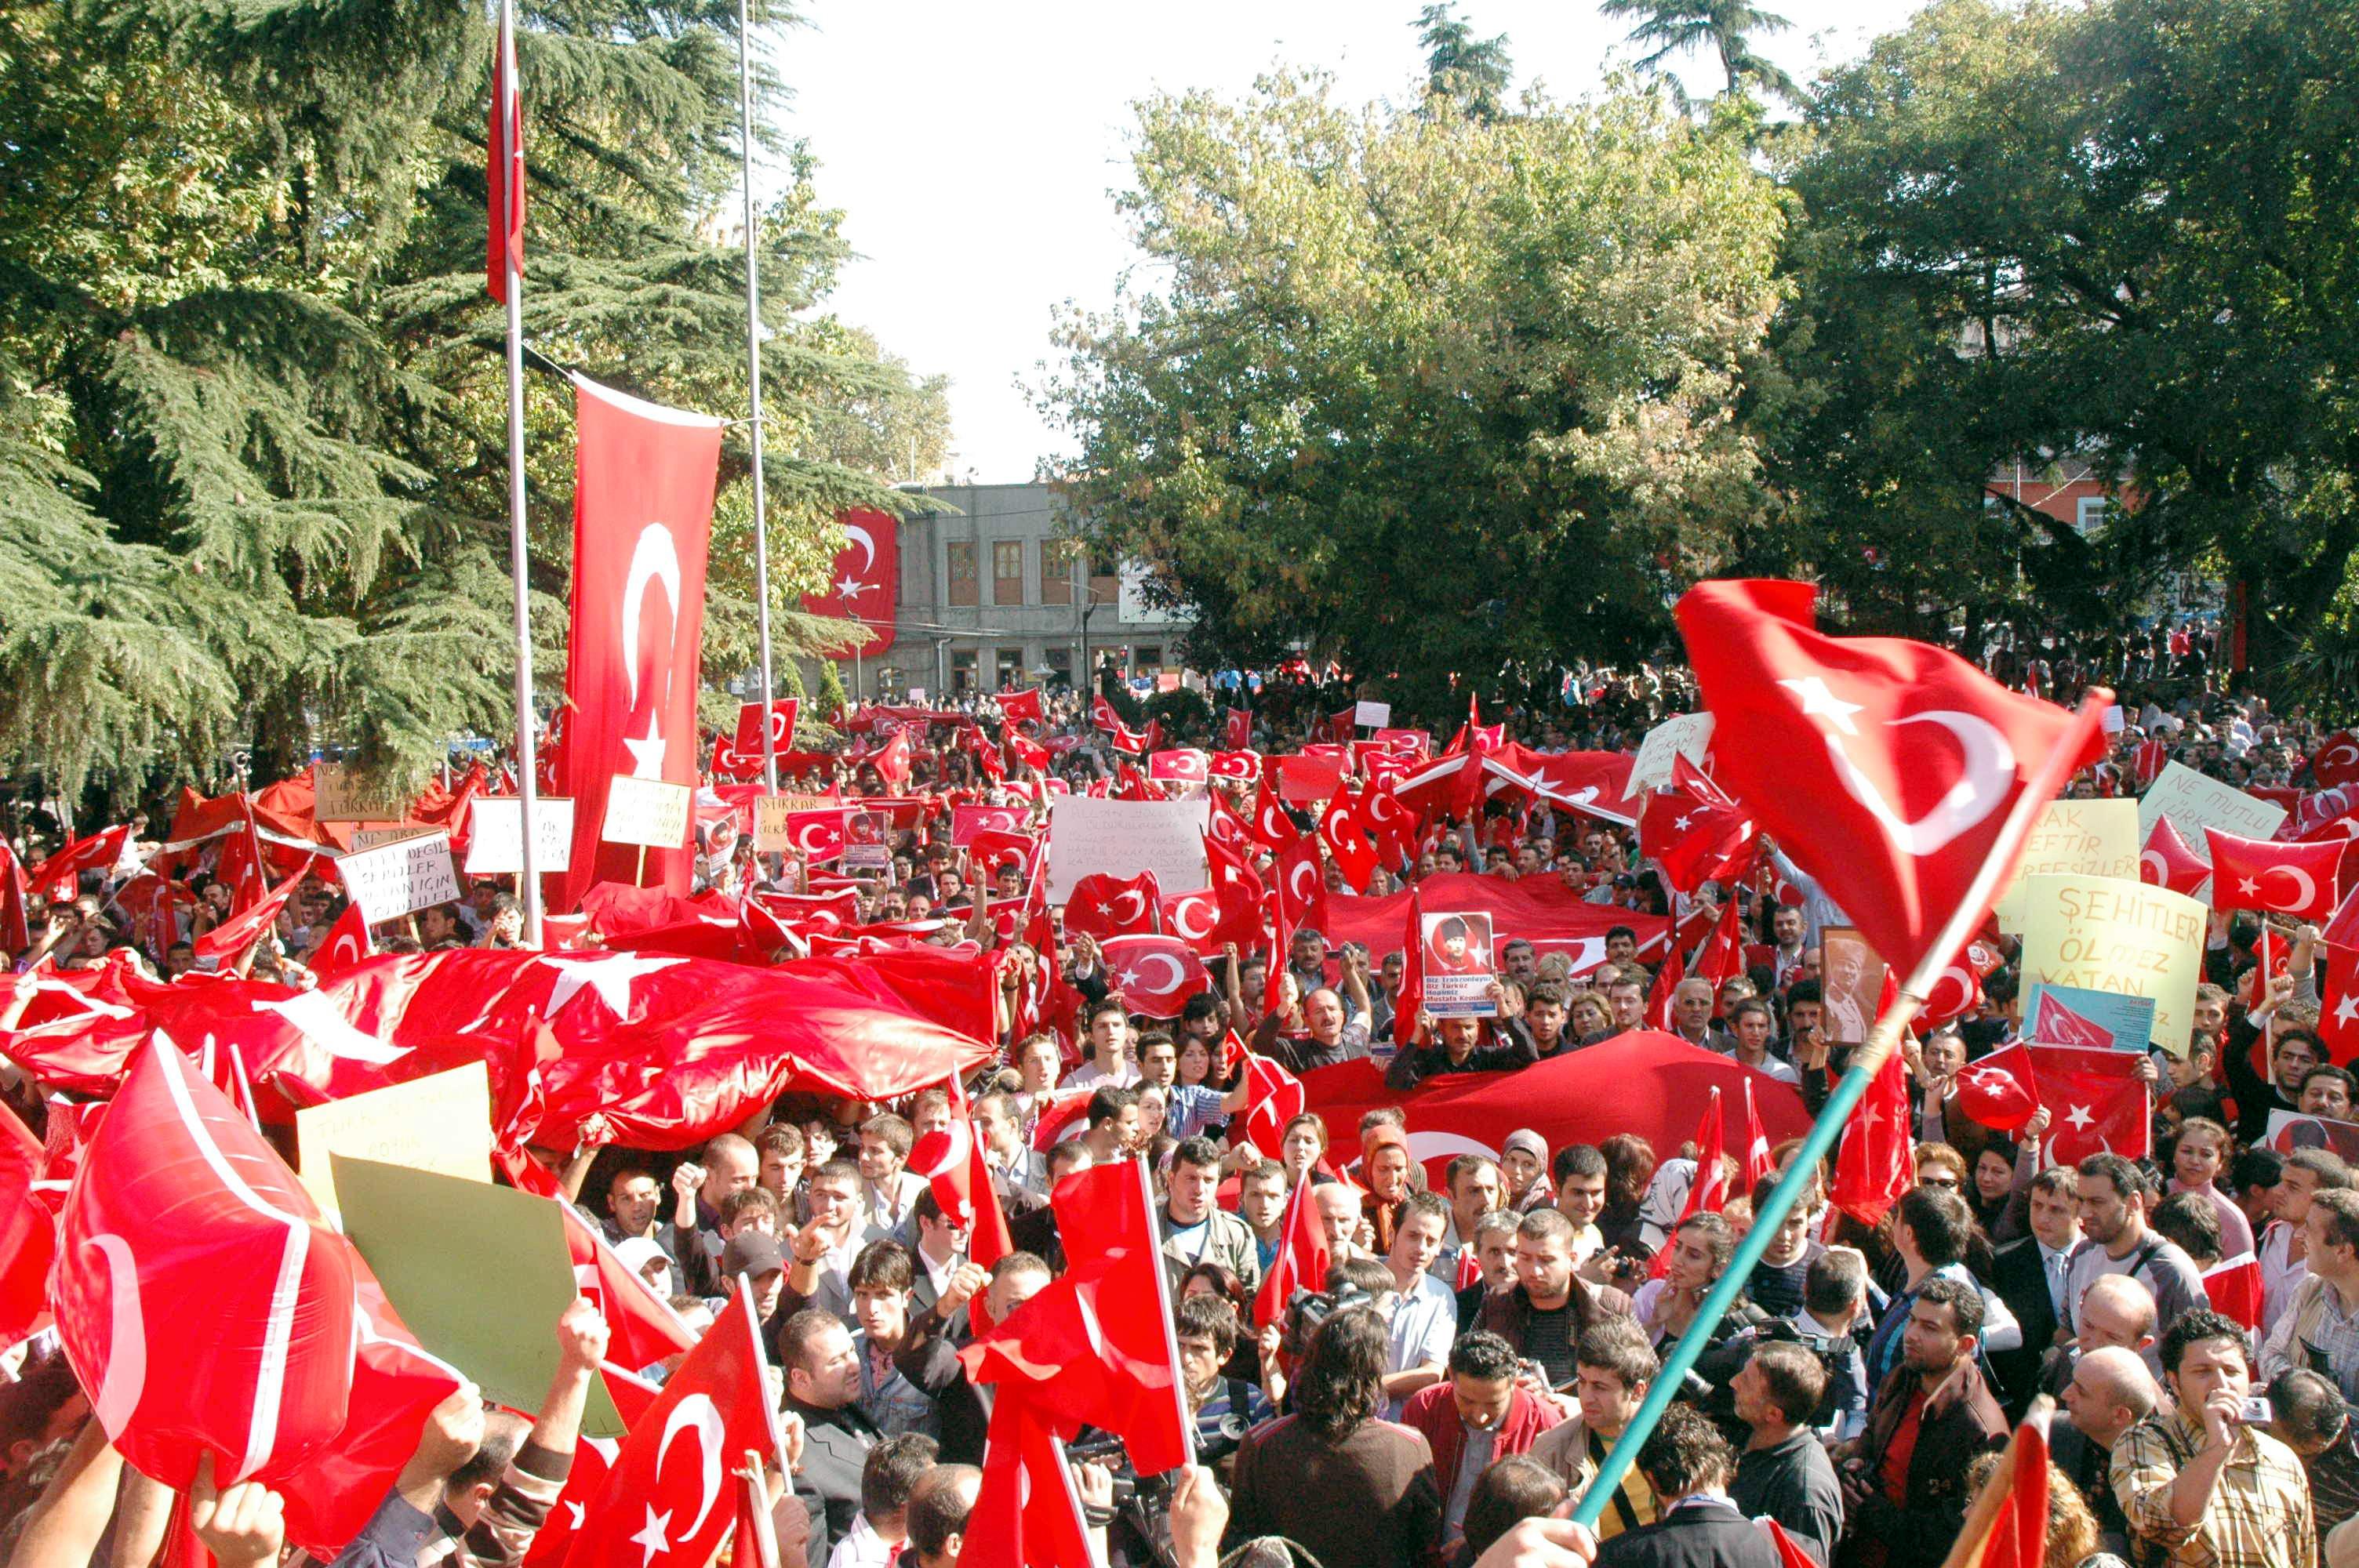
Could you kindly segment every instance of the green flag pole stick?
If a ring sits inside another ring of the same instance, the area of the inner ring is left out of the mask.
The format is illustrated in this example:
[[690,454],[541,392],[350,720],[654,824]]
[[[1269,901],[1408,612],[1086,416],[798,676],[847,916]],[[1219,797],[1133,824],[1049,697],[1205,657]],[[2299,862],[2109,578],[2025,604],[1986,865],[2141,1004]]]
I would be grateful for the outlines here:
[[1592,1530],[1653,1431],[1785,1218],[1806,1189],[1816,1184],[1818,1166],[1832,1149],[1852,1112],[1888,1057],[1942,969],[1970,937],[2017,865],[2034,818],[2054,798],[2114,695],[2103,687],[2092,687],[2057,748],[2031,774],[1973,881],[1889,1009],[1881,1014],[1738,1248],[1653,1381],[1641,1406],[1611,1448],[1571,1518]]

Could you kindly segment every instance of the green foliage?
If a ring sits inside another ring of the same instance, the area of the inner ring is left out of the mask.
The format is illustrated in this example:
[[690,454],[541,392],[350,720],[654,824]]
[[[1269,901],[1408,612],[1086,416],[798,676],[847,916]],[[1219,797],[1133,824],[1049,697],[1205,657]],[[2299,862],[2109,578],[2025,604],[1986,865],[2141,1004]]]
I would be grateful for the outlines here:
[[1676,96],[1686,96],[1676,77],[1669,77],[1663,67],[1674,57],[1708,51],[1722,68],[1728,95],[1743,95],[1755,92],[1799,104],[1807,96],[1788,72],[1757,52],[1752,40],[1759,35],[1788,30],[1791,22],[1744,0],[1604,0],[1600,8],[1606,16],[1638,20],[1627,41],[1647,51],[1636,63],[1640,71],[1666,74]]
[[1484,122],[1434,96],[1408,114],[1340,108],[1322,77],[1278,75],[1240,104],[1195,94],[1141,104],[1132,189],[1120,201],[1160,292],[1125,295],[1111,316],[1067,315],[1060,328],[1068,360],[1041,399],[1079,449],[1062,479],[1105,548],[1162,564],[1175,594],[1199,610],[1191,661],[1269,665],[1299,644],[1436,711],[1456,676],[1487,688],[1513,665],[1549,667],[1568,650],[1613,656],[1650,650],[1668,629],[1664,594],[1677,577],[1714,557],[1761,507],[1753,441],[1729,416],[1745,358],[1756,349],[1778,297],[1773,273],[1783,221],[1774,187],[1748,163],[1743,125],[1690,124],[1641,92]]
[[1426,5],[1417,19],[1419,44],[1427,49],[1428,93],[1452,100],[1468,117],[1485,120],[1498,118],[1514,71],[1506,35],[1478,39],[1470,23],[1457,16],[1454,4],[1438,3]]
[[814,705],[817,710],[816,716],[831,725],[849,708],[849,699],[842,682],[840,664],[831,659],[821,662],[819,687]]
[[[228,749],[250,743],[266,773],[332,744],[414,780],[456,730],[505,731],[513,686],[502,313],[484,294],[485,111],[492,38],[481,7],[402,0],[0,0],[0,680],[16,699],[0,710],[0,764],[121,797],[162,784],[218,778]],[[729,413],[745,406],[734,6],[713,0],[527,0],[518,43],[529,169],[526,334],[548,356],[643,396]],[[761,149],[784,188],[760,219],[773,631],[781,665],[842,633],[794,608],[840,542],[831,517],[847,504],[891,505],[894,454],[938,452],[945,419],[941,393],[823,308],[844,254],[838,215],[816,202],[809,148],[773,137]],[[571,508],[571,389],[536,377],[526,409],[536,669],[549,697],[561,677]],[[732,431],[715,522],[705,667],[725,678],[755,657],[749,447]],[[766,67],[756,90],[772,105],[782,89]]]

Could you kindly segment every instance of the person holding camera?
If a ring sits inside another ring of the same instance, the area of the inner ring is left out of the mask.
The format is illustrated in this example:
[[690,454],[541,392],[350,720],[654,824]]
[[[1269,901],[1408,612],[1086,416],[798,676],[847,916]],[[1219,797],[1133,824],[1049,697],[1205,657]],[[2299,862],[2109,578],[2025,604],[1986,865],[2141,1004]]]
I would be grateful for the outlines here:
[[2265,1402],[2252,1400],[2252,1349],[2242,1327],[2220,1313],[2201,1309],[2182,1314],[2162,1336],[2161,1357],[2171,1404],[2129,1430],[2114,1447],[2111,1479],[2142,1561],[2166,1563],[2173,1568],[2312,1568],[2318,1551],[2307,1476],[2293,1449],[2259,1428],[2270,1418]]

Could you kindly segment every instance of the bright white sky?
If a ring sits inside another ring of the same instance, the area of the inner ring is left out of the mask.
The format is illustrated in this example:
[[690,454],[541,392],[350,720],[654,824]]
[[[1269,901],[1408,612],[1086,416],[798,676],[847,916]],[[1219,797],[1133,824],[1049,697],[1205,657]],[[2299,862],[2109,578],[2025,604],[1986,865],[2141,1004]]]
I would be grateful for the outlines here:
[[[1274,64],[1316,65],[1334,72],[1344,101],[1407,100],[1423,63],[1412,23],[1424,0],[1200,0],[1169,8],[1045,0],[1002,7],[962,0],[801,0],[811,25],[776,37],[775,63],[795,92],[783,128],[808,138],[820,161],[819,195],[847,213],[846,235],[858,254],[830,306],[845,319],[866,326],[920,373],[951,377],[951,473],[989,483],[1029,481],[1038,460],[1066,450],[1061,437],[1035,413],[1027,392],[1049,353],[1051,308],[1067,298],[1101,309],[1132,253],[1110,200],[1128,180],[1129,105],[1152,92],[1206,89],[1234,99]],[[1586,93],[1632,52],[1619,46],[1627,25],[1603,17],[1589,0],[1460,0],[1480,37],[1506,33],[1519,88],[1538,79],[1559,99]],[[1821,61],[1852,59],[1915,8],[1909,0],[1764,0],[1796,25],[1767,43],[1767,52],[1804,81]],[[1690,82],[1709,92],[1717,69],[1690,67]]]

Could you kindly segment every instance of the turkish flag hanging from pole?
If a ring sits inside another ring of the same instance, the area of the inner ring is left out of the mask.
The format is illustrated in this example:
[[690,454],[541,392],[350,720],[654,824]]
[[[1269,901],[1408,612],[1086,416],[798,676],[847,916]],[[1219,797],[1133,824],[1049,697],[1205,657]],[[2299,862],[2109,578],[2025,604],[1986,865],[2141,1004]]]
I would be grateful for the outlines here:
[[526,194],[520,99],[517,91],[511,7],[501,4],[487,144],[488,227],[487,285],[491,297],[505,304],[507,299],[507,273],[512,267],[520,277],[523,270]]
[[810,614],[858,622],[870,630],[871,640],[836,651],[831,655],[840,661],[880,655],[894,646],[898,585],[897,523],[893,517],[875,510],[853,509],[837,514],[847,541],[833,561],[826,591],[804,595],[803,607]]
[[[2103,754],[2095,707],[2077,714],[2008,691],[1963,659],[1939,648],[1897,638],[1828,636],[1814,629],[1814,587],[1791,581],[1700,582],[1677,605],[1676,615],[1715,729],[1713,749],[1723,780],[1756,819],[1852,916],[1871,945],[1905,978],[1951,956],[1930,952],[1995,855],[2010,860],[2020,849],[1999,842],[2027,784],[2061,749],[2075,768]],[[1988,878],[1983,903],[1996,896],[1999,879]]]
[[[594,881],[637,882],[638,849],[602,841],[612,778],[620,773],[695,788],[700,760],[697,703],[709,535],[723,424],[716,419],[644,402],[576,376],[578,434],[574,553],[563,762],[564,791],[577,801],[571,869],[553,908],[570,912]],[[646,851],[647,882],[683,896],[689,892],[694,854],[686,845]]]

